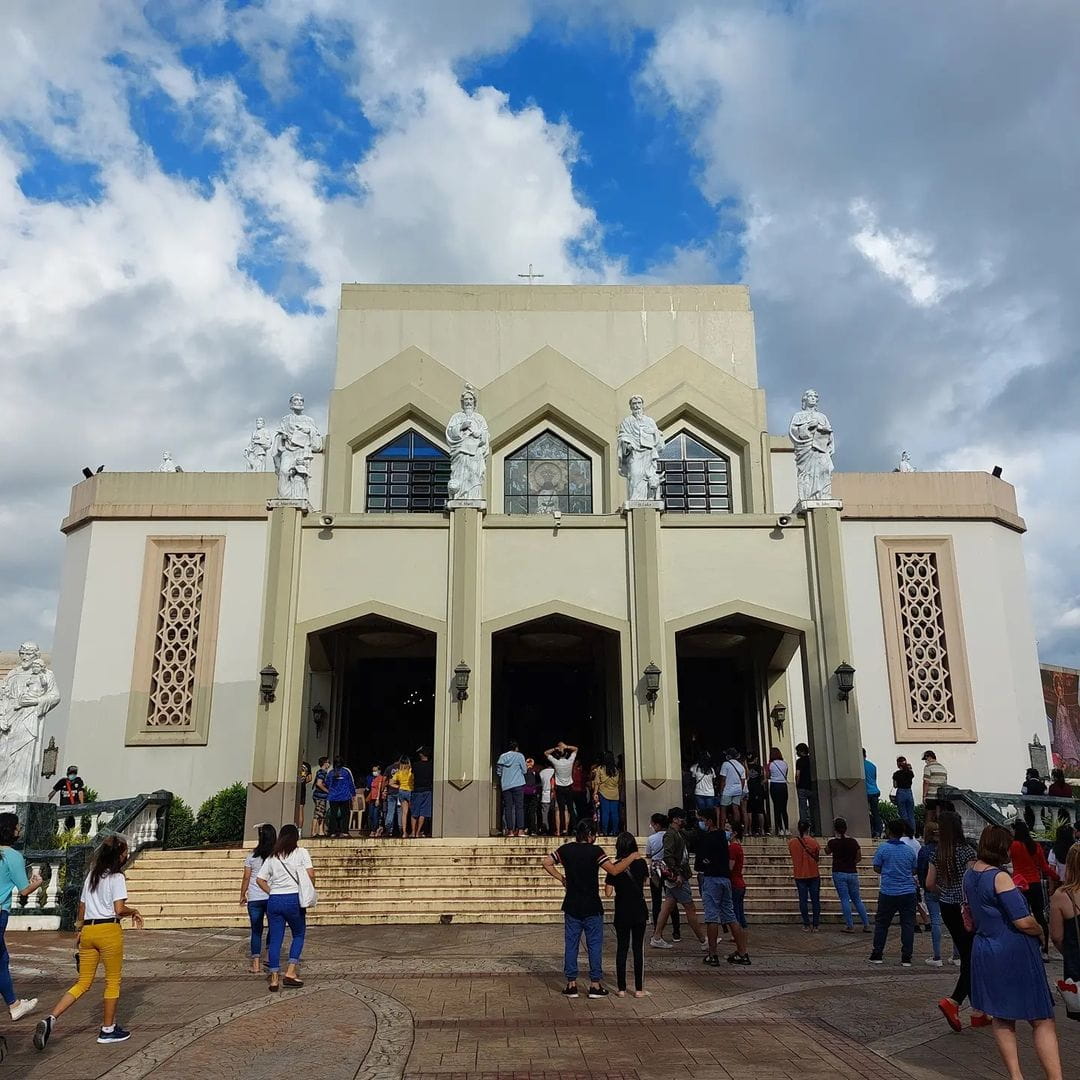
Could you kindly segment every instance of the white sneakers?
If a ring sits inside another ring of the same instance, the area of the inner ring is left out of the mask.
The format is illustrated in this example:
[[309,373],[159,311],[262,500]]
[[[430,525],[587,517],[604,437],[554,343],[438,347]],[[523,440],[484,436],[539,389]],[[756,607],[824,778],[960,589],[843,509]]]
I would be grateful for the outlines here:
[[34,1010],[38,1003],[38,999],[21,999],[12,1004],[9,1008],[12,1021],[17,1021]]
[[651,937],[649,943],[650,946],[654,948],[667,949],[671,949],[675,947],[672,944],[661,938]]
[[926,965],[938,968],[944,967],[944,962],[942,959],[928,958],[924,961]]

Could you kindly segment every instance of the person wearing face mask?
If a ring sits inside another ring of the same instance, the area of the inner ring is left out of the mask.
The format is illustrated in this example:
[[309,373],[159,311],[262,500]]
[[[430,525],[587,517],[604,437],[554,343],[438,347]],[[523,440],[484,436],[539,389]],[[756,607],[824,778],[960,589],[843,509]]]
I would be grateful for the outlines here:
[[[73,806],[85,803],[86,799],[85,784],[79,774],[78,766],[69,765],[65,777],[59,779],[50,791],[50,800],[53,794],[59,793],[59,806]],[[75,816],[68,816],[65,820],[65,828],[69,830],[75,827]]]

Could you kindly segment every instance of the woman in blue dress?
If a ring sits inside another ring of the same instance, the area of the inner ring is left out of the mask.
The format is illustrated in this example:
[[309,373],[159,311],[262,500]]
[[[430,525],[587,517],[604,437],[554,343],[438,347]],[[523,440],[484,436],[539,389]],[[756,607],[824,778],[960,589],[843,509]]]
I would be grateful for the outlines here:
[[977,859],[964,875],[964,891],[975,928],[971,968],[971,1006],[993,1017],[993,1030],[998,1050],[1012,1080],[1023,1080],[1018,1053],[1015,1022],[1023,1019],[1032,1025],[1035,1050],[1048,1080],[1063,1080],[1054,1016],[1054,1007],[1040,953],[1041,927],[1028,908],[1026,900],[1004,868],[1008,861],[1012,833],[1001,826],[987,826],[981,834]]

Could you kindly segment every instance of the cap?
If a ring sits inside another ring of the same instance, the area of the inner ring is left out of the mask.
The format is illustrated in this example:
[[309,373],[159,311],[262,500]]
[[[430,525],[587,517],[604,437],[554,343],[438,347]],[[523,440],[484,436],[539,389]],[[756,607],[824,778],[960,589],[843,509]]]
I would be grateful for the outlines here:
[[921,760],[926,761],[927,757],[934,757],[936,760],[936,755],[934,751],[930,750],[926,750],[923,754]]

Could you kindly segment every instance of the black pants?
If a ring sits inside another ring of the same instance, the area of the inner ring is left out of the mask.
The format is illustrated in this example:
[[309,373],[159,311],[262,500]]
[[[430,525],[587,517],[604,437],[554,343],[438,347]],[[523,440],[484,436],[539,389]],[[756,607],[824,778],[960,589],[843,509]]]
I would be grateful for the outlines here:
[[1031,913],[1042,929],[1043,934],[1042,941],[1042,947],[1044,951],[1048,950],[1049,934],[1046,907],[1046,896],[1044,884],[1040,881],[1029,886],[1026,896]]
[[[650,876],[650,887],[652,903],[652,920],[655,927],[663,900],[663,886]],[[673,935],[680,935],[680,918],[678,904],[673,909],[669,920]]]
[[960,973],[951,997],[958,1005],[962,1005],[970,994],[970,971],[972,947],[974,935],[964,927],[961,905],[942,901],[940,907],[942,920],[949,932],[961,960]]
[[640,923],[628,927],[616,926],[617,946],[616,961],[617,989],[626,991],[626,968],[627,954],[632,943],[635,986],[635,990],[643,990],[643,977],[644,957],[643,948],[646,923]]
[[345,801],[333,801],[329,803],[329,811],[327,824],[330,835],[348,832],[349,819],[351,808],[351,800]]
[[787,807],[788,793],[788,784],[783,782],[769,782],[769,792],[773,808],[773,832],[776,833],[783,828],[786,832],[789,828],[789,824]]
[[526,795],[524,809],[526,830],[533,835],[537,835],[541,832],[540,813],[540,797],[536,794]]
[[899,895],[892,895],[879,892],[876,912],[872,954],[878,958],[882,956],[890,927],[894,918],[899,916],[901,927],[901,960],[910,963],[913,953],[915,925],[916,897],[915,892]]

